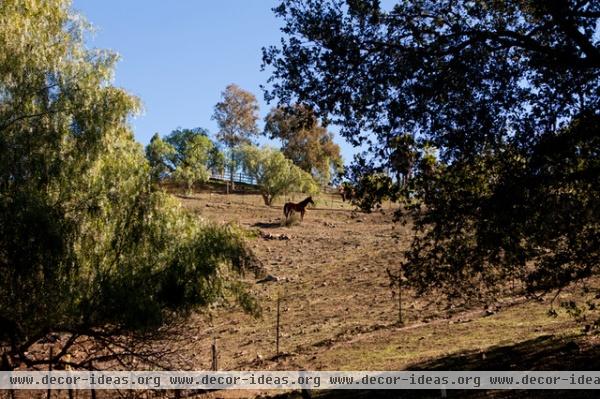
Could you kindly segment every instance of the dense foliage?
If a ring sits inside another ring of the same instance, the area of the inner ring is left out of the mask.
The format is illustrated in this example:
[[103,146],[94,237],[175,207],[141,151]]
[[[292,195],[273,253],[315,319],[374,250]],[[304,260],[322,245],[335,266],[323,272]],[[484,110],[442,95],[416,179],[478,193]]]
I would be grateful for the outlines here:
[[[211,225],[185,213],[174,199],[155,188],[142,148],[134,139],[126,120],[138,109],[138,100],[110,83],[117,56],[109,52],[85,49],[82,37],[86,26],[81,17],[70,13],[70,2],[63,0],[9,0],[0,2],[0,343],[3,369],[47,363],[61,363],[79,337],[86,336],[95,340],[95,357],[114,360],[121,354],[134,357],[134,352],[129,346],[110,346],[111,337],[129,332],[153,330],[199,306],[205,306],[227,295],[230,287],[250,308],[256,305],[238,292],[239,284],[227,277],[228,270],[241,271],[251,258],[237,229]],[[52,333],[58,334],[64,345],[52,358],[38,352],[29,352],[29,348]],[[90,358],[73,361],[73,367],[87,367]]]
[[147,159],[151,169],[151,177],[154,182],[159,182],[165,179],[171,174],[173,169],[171,161],[175,156],[176,150],[172,145],[162,139],[158,133],[155,133],[152,137],[149,144],[147,145],[145,150]]
[[208,136],[208,131],[201,128],[193,129],[177,129],[173,131],[162,140],[157,132],[146,147],[146,156],[151,167],[151,174],[155,182],[163,181],[167,178],[176,183],[184,184],[188,193],[191,193],[194,185],[208,181],[212,172],[222,174],[225,167],[225,156],[217,145]]
[[283,22],[281,46],[264,49],[264,64],[273,69],[267,99],[277,98],[282,104],[305,103],[323,117],[341,125],[341,134],[356,145],[365,144],[367,152],[358,157],[352,169],[358,184],[365,175],[390,171],[394,179],[392,194],[403,188],[414,216],[417,234],[404,266],[408,281],[422,291],[441,288],[453,296],[479,295],[510,277],[522,281],[532,290],[560,287],[573,280],[597,273],[600,259],[600,35],[599,28],[600,4],[596,1],[559,0],[546,2],[523,0],[429,1],[400,1],[389,10],[382,9],[378,0],[284,0],[274,10]]
[[172,168],[173,168],[172,178],[176,182],[184,183],[188,193],[192,193],[193,184],[206,182],[210,177],[210,168],[213,162],[211,158],[215,155],[215,146],[208,136],[206,131],[199,129],[179,129],[172,132],[165,140],[168,144],[172,145],[175,150],[171,159]]
[[264,132],[272,139],[279,139],[282,143],[282,151],[284,155],[305,171],[312,174],[315,179],[325,185],[331,183],[332,178],[343,171],[343,164],[340,152],[340,148],[333,140],[333,134],[328,132],[326,128],[320,125],[318,120],[311,109],[298,105],[290,107],[280,107],[272,109],[266,117]]

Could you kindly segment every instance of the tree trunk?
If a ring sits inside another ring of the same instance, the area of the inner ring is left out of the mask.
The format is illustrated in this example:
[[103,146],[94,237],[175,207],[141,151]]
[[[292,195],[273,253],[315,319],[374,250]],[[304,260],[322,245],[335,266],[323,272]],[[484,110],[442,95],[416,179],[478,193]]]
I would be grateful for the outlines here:
[[273,198],[268,194],[263,193],[262,195],[265,205],[270,206],[272,202]]
[[234,176],[235,170],[234,156],[233,147],[230,147],[231,154],[230,165],[230,179],[231,187],[232,191],[235,190]]

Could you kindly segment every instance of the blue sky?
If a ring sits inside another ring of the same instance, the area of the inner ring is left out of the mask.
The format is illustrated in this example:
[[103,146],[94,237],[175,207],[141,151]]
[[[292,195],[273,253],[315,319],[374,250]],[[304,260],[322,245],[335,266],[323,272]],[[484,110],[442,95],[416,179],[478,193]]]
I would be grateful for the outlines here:
[[[146,144],[155,131],[164,136],[177,127],[191,128],[200,127],[206,128],[214,135],[218,129],[211,117],[214,105],[219,101],[220,94],[228,84],[235,83],[256,95],[261,107],[260,114],[262,119],[272,106],[265,103],[259,86],[266,83],[269,73],[260,71],[262,47],[278,43],[281,36],[279,29],[280,23],[270,11],[277,1],[267,0],[254,1],[236,0],[202,1],[194,0],[162,1],[158,0],[73,0],[73,8],[82,14],[94,25],[96,32],[88,39],[87,46],[114,50],[122,56],[117,68],[115,84],[140,97],[144,105],[144,113],[131,121],[137,140]],[[346,164],[351,160],[354,149],[337,136]]]

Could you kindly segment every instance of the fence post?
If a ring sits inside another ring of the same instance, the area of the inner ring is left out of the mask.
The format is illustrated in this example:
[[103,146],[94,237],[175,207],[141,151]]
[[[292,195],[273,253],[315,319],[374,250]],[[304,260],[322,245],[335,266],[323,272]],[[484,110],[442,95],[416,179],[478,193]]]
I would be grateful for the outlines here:
[[211,346],[211,350],[212,362],[211,367],[212,371],[217,371],[218,369],[218,361],[217,350],[216,339],[217,338],[213,337],[213,342]]
[[[74,399],[74,397],[77,397],[77,391],[70,388],[68,390],[68,395],[69,399]],[[65,360],[69,362],[71,362],[71,356],[70,354],[66,354],[65,356]],[[69,365],[66,365],[65,368],[66,371],[71,371],[72,369],[73,368]]]
[[276,327],[276,355],[280,355],[280,304],[281,300],[280,295],[278,292],[277,301],[277,306]]
[[[91,390],[91,397],[92,399],[96,399],[96,391],[93,387]],[[88,364],[89,364],[88,369],[88,370],[92,371],[93,369],[93,364],[91,359]]]
[[398,276],[398,302],[399,316],[399,324],[403,324],[402,311],[402,270],[400,269]]

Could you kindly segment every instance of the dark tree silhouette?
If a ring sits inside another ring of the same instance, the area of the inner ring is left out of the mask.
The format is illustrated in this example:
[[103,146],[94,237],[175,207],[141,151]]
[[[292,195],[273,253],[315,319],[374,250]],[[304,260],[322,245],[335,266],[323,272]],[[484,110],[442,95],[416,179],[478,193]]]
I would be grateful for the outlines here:
[[[273,10],[283,22],[281,45],[263,49],[264,64],[273,70],[265,98],[285,104],[300,102],[312,108],[322,118],[341,125],[341,134],[354,144],[365,144],[369,150],[357,157],[352,169],[356,177],[391,170],[393,174],[411,172],[414,176],[407,186],[412,205],[417,233],[403,269],[409,282],[423,291],[440,287],[452,295],[478,294],[509,276],[521,280],[531,289],[549,289],[598,272],[599,246],[600,56],[598,23],[600,3],[593,1],[550,1],[484,0],[468,2],[444,0],[399,2],[390,10],[382,10],[378,1],[358,0],[339,1],[285,0]],[[407,143],[407,134],[414,138],[415,157],[401,162],[393,143]],[[434,160],[425,149],[436,149]]]

